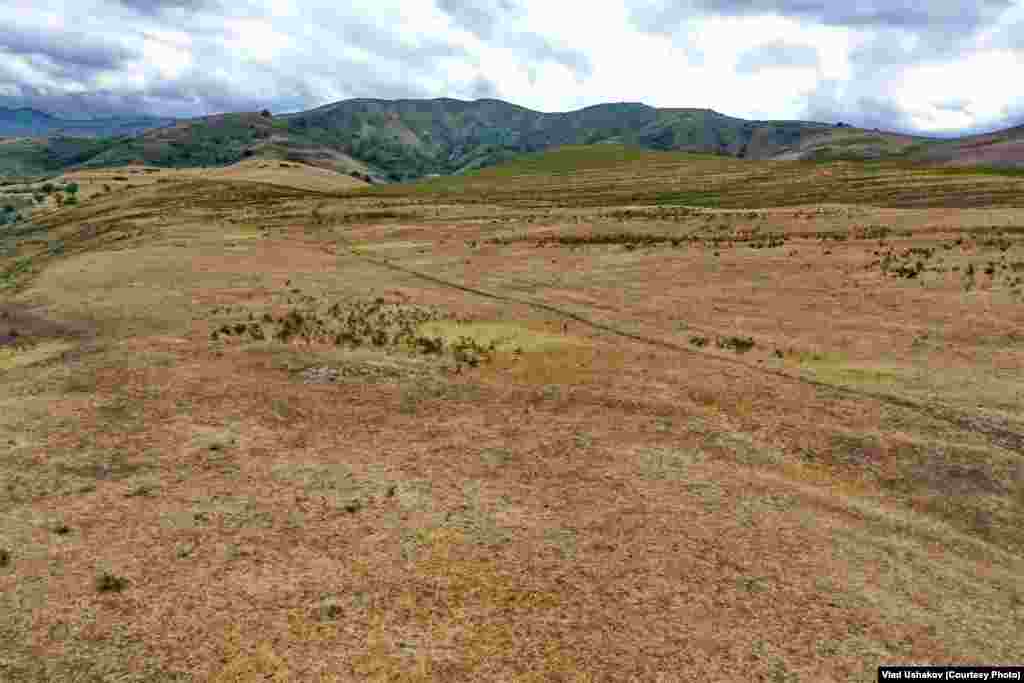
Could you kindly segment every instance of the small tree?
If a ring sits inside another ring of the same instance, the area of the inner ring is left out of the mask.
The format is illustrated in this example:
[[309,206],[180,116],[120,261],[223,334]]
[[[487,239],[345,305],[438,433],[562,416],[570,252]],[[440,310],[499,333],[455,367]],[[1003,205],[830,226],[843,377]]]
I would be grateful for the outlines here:
[[48,194],[52,193],[54,189],[55,189],[53,184],[48,182],[49,183],[45,183],[42,187],[42,191],[47,194]]
[[77,194],[79,190],[79,185],[76,183],[71,183],[66,185],[64,189],[68,194],[73,195]]

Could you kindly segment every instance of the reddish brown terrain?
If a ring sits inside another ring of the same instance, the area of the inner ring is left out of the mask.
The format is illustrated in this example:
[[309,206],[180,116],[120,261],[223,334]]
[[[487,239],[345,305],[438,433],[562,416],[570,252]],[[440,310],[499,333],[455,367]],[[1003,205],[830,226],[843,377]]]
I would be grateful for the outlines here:
[[1015,178],[885,170],[868,174],[854,164],[761,163],[672,155],[594,157],[583,151],[568,161],[551,156],[458,179],[363,190],[265,178],[167,176],[97,194],[76,207],[41,210],[21,232],[3,232],[0,290],[0,681],[869,681],[881,663],[1020,664],[1024,645],[1024,181]]

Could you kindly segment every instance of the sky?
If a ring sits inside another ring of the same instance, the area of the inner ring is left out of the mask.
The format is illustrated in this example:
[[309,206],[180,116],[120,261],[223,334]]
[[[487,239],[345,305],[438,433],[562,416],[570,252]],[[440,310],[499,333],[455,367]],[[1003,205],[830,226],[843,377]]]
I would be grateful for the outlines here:
[[496,98],[545,112],[568,111],[605,102],[640,102],[657,107],[700,107],[747,119],[803,119],[936,135],[986,131],[1024,123],[1024,90],[1016,79],[1024,72],[1024,0],[834,0],[375,0],[358,3],[329,0],[0,0],[0,106],[31,106],[62,116],[101,116],[131,112],[181,117],[266,108],[276,113],[302,110],[348,98]]

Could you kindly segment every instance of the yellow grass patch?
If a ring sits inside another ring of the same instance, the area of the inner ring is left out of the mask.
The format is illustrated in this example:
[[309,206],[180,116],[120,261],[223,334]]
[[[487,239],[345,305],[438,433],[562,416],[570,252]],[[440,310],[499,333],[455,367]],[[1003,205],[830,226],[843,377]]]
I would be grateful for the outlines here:
[[416,241],[394,241],[392,242],[386,242],[364,243],[354,245],[353,248],[365,251],[383,251],[401,249],[410,249],[427,248],[433,245],[431,242]]
[[235,652],[228,660],[226,666],[211,679],[214,683],[248,683],[252,681],[265,681],[277,683],[285,683],[292,680],[287,665],[284,660],[273,651],[269,644],[263,643],[253,652]]
[[801,361],[802,367],[812,372],[817,379],[831,383],[839,384],[870,385],[886,385],[911,381],[915,378],[909,373],[907,368],[882,364],[857,364],[844,361],[837,354],[825,354],[809,357]]
[[457,341],[461,338],[468,337],[484,347],[489,346],[493,343],[499,352],[511,352],[532,353],[553,351],[572,346],[583,346],[588,344],[584,340],[567,335],[540,331],[519,324],[502,322],[464,322],[438,321],[426,323],[419,328],[419,333],[431,337],[441,337],[448,343]]
[[205,169],[199,171],[192,169],[181,171],[181,175],[190,174],[208,179],[266,183],[324,192],[342,191],[367,186],[364,181],[331,170],[293,162],[283,162],[266,159],[254,159],[240,162],[230,166],[213,170]]
[[39,344],[26,349],[4,348],[0,350],[0,372],[31,365],[47,360],[73,348],[73,344],[60,341],[52,341]]
[[261,230],[257,229],[252,229],[247,231],[227,234],[224,235],[224,239],[232,241],[237,240],[247,240],[260,238],[263,234]]

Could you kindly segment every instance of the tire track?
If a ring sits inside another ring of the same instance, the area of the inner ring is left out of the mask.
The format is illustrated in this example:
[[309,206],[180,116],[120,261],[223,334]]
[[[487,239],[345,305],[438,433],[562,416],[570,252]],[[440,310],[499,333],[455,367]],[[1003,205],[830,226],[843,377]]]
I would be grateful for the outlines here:
[[[713,356],[716,361],[730,364],[767,375],[811,386],[817,389],[852,398],[869,399],[917,413],[954,426],[961,430],[983,435],[994,445],[1024,456],[1024,435],[1008,428],[1009,424],[1003,425],[989,418],[967,414],[943,406],[922,404],[912,400],[882,393],[830,384],[773,369],[758,367],[733,358],[722,356]],[[529,307],[573,320],[586,326],[658,348],[694,356],[707,356],[701,352],[661,339],[628,331],[608,324],[591,320],[579,314],[542,302],[494,293],[441,278],[387,261],[371,257],[364,254],[352,254],[370,263],[443,286],[492,300]]]

